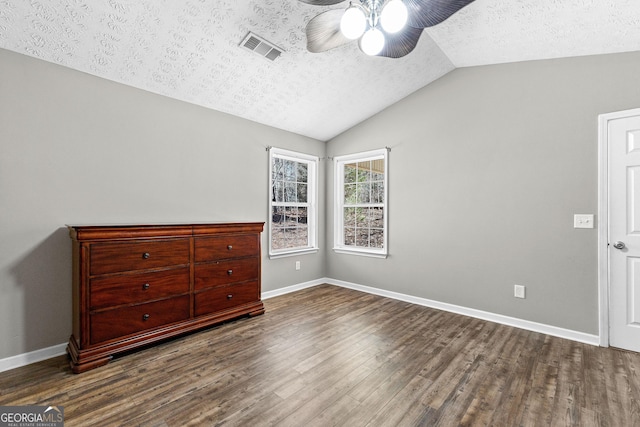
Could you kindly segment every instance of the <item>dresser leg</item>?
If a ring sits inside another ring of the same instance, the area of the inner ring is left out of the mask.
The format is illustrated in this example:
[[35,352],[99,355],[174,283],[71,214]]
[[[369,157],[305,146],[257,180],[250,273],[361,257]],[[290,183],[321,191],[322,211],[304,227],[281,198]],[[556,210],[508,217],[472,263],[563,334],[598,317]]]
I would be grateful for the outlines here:
[[248,313],[249,317],[253,317],[264,314],[265,312],[264,306],[262,304],[261,307]]
[[80,373],[108,364],[113,357],[112,355],[92,355],[89,357],[78,348],[76,340],[72,335],[66,349],[69,356],[69,364],[73,373]]

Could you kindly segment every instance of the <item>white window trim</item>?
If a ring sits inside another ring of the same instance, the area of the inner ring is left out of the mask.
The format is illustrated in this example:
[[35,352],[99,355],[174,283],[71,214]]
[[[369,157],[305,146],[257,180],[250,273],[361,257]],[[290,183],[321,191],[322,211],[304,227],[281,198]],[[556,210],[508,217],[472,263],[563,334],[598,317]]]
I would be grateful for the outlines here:
[[[318,168],[319,158],[315,156],[273,147],[269,148],[268,184],[269,188],[268,217],[268,235],[269,257],[271,259],[286,257],[318,252],[318,209],[317,204],[318,196],[317,192],[318,186]],[[274,155],[282,159],[296,161],[304,161],[309,165],[308,174],[308,185],[307,189],[308,211],[307,223],[309,234],[309,246],[286,249],[272,250],[273,191],[272,186],[273,163]]]
[[[335,186],[334,219],[334,243],[333,252],[341,254],[347,254],[380,258],[388,258],[388,252],[388,149],[382,149],[334,157],[334,182]],[[384,213],[384,226],[383,249],[344,246],[344,218],[343,214],[344,196],[344,164],[356,161],[379,160],[381,157],[384,161],[384,201],[383,205]]]

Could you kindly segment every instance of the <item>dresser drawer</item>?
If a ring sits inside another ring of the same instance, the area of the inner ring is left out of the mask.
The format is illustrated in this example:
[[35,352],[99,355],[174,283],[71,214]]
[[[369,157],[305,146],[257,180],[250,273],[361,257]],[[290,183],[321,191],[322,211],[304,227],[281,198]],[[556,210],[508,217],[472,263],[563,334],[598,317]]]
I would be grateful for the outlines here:
[[90,255],[91,259],[90,274],[95,275],[153,268],[185,264],[189,264],[189,239],[184,239],[164,241],[147,241],[91,244]]
[[244,304],[260,300],[258,281],[244,283],[224,286],[200,292],[195,295],[195,315],[199,316],[232,308]]
[[223,235],[212,237],[201,237],[195,239],[195,262],[203,262],[224,259],[236,258],[248,256],[254,256],[259,254],[260,243],[258,234],[248,234],[244,235]]
[[206,264],[197,264],[195,267],[195,289],[201,289],[233,283],[251,280],[257,280],[259,273],[260,260],[256,256],[255,258],[248,258],[215,262]]
[[133,304],[168,297],[173,295],[184,294],[190,292],[189,273],[189,267],[184,267],[176,269],[162,271],[111,276],[90,279],[90,309],[94,310],[127,304]]
[[189,305],[189,295],[148,303],[91,314],[91,343],[94,344],[112,339],[117,338],[180,321],[189,319],[190,314]]

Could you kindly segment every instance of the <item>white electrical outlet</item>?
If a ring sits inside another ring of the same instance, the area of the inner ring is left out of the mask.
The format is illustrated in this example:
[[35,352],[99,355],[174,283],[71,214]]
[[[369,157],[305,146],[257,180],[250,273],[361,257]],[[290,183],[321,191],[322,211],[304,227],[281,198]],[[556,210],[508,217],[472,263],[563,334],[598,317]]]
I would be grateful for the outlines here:
[[521,285],[514,285],[514,297],[524,299],[525,297],[525,286]]
[[594,215],[592,214],[574,214],[574,228],[594,228]]
[[301,269],[301,265],[300,261],[296,261],[295,264],[295,268],[296,270],[300,270]]

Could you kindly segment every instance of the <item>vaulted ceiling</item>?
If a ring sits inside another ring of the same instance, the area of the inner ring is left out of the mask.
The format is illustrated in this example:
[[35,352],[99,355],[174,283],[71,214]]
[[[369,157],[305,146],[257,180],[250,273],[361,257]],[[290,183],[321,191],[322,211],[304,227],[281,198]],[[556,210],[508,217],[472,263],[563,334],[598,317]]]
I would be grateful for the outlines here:
[[[321,11],[346,7],[348,3],[319,7],[292,0],[0,0],[0,47],[104,78],[321,140],[328,140],[458,67],[640,50],[640,0],[477,0],[440,25],[426,29],[414,51],[401,59],[369,57],[360,52],[355,42],[323,53],[311,53],[306,50],[305,25]],[[276,61],[267,60],[240,45],[250,31],[285,51]]]

